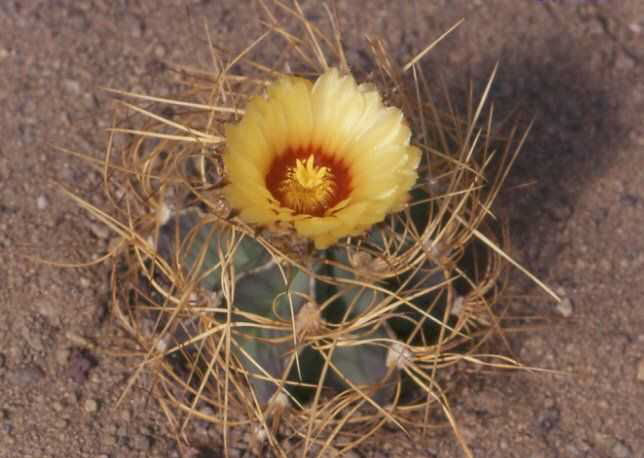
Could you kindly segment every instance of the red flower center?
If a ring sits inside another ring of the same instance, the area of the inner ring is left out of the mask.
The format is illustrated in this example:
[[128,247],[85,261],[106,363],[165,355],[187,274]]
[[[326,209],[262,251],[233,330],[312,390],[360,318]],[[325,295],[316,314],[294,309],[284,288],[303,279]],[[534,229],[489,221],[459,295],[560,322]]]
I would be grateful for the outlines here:
[[321,217],[330,209],[349,196],[352,189],[349,169],[343,161],[316,148],[310,146],[303,148],[289,148],[274,159],[265,178],[266,187],[282,206],[294,210],[295,214],[304,214]]

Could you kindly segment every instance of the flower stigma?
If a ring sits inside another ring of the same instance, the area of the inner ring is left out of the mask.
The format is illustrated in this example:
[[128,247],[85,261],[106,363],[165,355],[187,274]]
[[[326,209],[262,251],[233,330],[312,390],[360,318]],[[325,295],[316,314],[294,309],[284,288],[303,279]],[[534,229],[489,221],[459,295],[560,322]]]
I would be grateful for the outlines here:
[[335,189],[335,182],[333,174],[329,167],[315,165],[315,158],[312,153],[306,160],[296,159],[296,166],[289,167],[286,176],[282,181],[280,185],[280,191],[284,201],[284,204],[299,213],[308,213],[310,214],[318,212],[320,208],[325,208],[330,200],[333,196]]

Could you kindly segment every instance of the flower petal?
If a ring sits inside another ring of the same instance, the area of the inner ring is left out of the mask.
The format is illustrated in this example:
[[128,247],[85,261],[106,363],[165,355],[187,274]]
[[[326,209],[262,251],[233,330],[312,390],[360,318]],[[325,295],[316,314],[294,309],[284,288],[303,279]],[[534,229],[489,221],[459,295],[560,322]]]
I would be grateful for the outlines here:
[[[231,205],[240,210],[240,218],[254,224],[270,225],[279,221],[291,225],[300,234],[313,240],[317,248],[325,248],[346,235],[358,235],[393,212],[403,208],[416,178],[421,155],[420,149],[410,145],[411,132],[400,109],[385,106],[378,91],[369,84],[357,85],[352,75],[341,75],[337,69],[330,69],[313,84],[302,78],[285,77],[270,86],[265,97],[256,97],[251,100],[241,121],[227,130],[227,145],[223,158],[230,185],[223,189]],[[307,202],[314,196],[311,205],[297,206],[285,197],[308,196],[298,202]],[[323,193],[313,186],[330,186]]]

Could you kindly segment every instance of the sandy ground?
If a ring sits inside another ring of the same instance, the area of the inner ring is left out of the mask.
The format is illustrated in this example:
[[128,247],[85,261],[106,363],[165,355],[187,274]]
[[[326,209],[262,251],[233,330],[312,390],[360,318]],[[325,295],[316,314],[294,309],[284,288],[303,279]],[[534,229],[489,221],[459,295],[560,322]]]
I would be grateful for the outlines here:
[[[502,63],[492,95],[502,116],[518,106],[526,119],[535,116],[536,124],[502,199],[512,227],[514,256],[569,300],[559,311],[518,274],[515,289],[523,295],[512,308],[516,314],[547,317],[547,324],[511,337],[512,351],[527,365],[564,371],[565,375],[466,373],[456,381],[452,397],[454,413],[476,457],[644,457],[644,281],[644,122],[644,3],[638,0],[369,1],[366,7],[340,0],[338,6],[352,63],[357,67],[369,65],[360,49],[365,32],[382,36],[402,62],[464,16],[466,21],[424,63],[428,76],[443,74],[455,89],[471,78],[480,86],[498,60]],[[101,178],[80,160],[55,151],[54,144],[99,156],[105,144],[104,129],[111,124],[111,101],[98,87],[107,86],[162,95],[172,90],[163,73],[165,60],[201,66],[209,65],[203,22],[219,47],[238,50],[261,31],[252,1],[124,0],[0,1],[0,364],[0,458],[57,457],[179,457],[156,404],[141,385],[116,410],[112,407],[124,388],[130,366],[84,346],[80,337],[98,341],[113,331],[107,312],[106,269],[62,269],[30,261],[25,255],[78,263],[104,252],[110,235],[58,191],[57,181],[100,205]],[[422,442],[393,434],[354,455],[360,457],[455,457],[462,456],[449,431]],[[201,456],[219,456],[215,438],[204,427],[197,440],[212,449]],[[314,1],[301,2],[313,21],[322,14]]]

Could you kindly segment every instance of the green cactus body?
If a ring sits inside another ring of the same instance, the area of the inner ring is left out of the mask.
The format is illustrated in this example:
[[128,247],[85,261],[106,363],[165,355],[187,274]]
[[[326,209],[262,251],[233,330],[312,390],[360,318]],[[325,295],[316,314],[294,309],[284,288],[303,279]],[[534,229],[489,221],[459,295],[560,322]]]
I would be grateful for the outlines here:
[[[244,369],[258,401],[261,405],[267,404],[277,391],[286,390],[294,401],[303,405],[319,387],[325,390],[357,389],[382,405],[390,400],[393,386],[388,380],[391,370],[387,365],[388,354],[394,339],[410,332],[409,321],[399,317],[381,318],[380,309],[396,301],[395,292],[402,282],[418,281],[422,274],[418,272],[378,281],[362,279],[351,265],[346,247],[336,247],[324,250],[312,264],[313,277],[290,262],[279,264],[272,254],[255,238],[239,233],[221,223],[204,222],[198,210],[190,209],[172,218],[161,228],[158,245],[161,256],[169,262],[178,261],[182,271],[202,289],[223,300],[224,275],[230,278],[228,289],[235,283],[230,313],[233,353]],[[319,323],[307,323],[331,331],[342,326],[351,326],[351,332],[343,332],[339,338],[324,337],[303,342],[295,329],[301,307],[307,302],[320,309]],[[372,249],[383,250],[381,229],[374,228],[366,238]],[[413,315],[413,321],[419,321],[419,311],[404,305],[398,305],[403,314]],[[421,281],[436,284],[444,278],[435,273]],[[419,309],[428,299],[422,296],[413,301]]]

